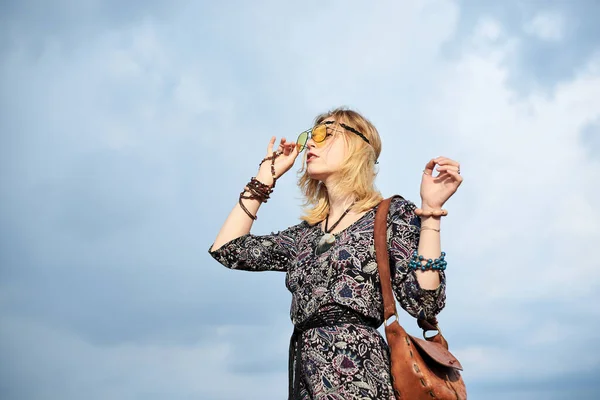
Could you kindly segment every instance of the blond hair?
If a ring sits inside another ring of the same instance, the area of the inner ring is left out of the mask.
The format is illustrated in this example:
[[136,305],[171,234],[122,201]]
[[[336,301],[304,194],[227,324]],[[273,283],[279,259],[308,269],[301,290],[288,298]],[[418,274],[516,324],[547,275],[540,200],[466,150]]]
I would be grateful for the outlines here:
[[337,173],[334,185],[328,188],[319,181],[310,177],[307,172],[304,163],[300,173],[304,172],[299,179],[298,183],[304,198],[304,215],[300,218],[312,225],[324,220],[329,212],[329,201],[328,192],[354,197],[356,201],[353,209],[358,213],[372,208],[378,204],[382,199],[380,192],[376,189],[374,183],[376,175],[375,164],[381,152],[381,141],[378,131],[370,121],[357,112],[346,108],[337,108],[315,117],[315,126],[328,118],[333,117],[337,123],[343,123],[362,133],[369,140],[370,144],[365,142],[362,138],[350,132],[343,137],[348,146],[348,151],[346,157]]

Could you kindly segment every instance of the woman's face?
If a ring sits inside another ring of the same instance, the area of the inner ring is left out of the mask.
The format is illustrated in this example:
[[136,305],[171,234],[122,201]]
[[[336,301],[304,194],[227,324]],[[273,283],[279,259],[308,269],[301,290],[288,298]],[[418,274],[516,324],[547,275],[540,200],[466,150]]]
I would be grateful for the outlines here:
[[[327,178],[339,170],[347,154],[347,145],[344,135],[344,130],[336,123],[327,126],[327,137],[322,143],[315,143],[312,137],[307,143],[307,156],[306,163],[307,172],[311,178],[326,182]],[[323,121],[323,123],[332,121],[335,122],[335,118],[329,117]]]

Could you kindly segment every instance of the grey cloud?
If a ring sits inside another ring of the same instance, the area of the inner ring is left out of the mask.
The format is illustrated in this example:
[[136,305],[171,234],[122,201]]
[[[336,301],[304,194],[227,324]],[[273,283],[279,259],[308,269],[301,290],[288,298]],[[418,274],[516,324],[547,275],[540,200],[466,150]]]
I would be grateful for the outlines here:
[[[600,364],[585,372],[574,373],[566,372],[566,373],[542,379],[533,379],[529,377],[518,379],[514,379],[509,382],[496,382],[492,383],[478,382],[471,385],[469,394],[476,398],[480,398],[488,400],[504,399],[508,398],[522,400],[542,397],[546,399],[555,400],[565,400],[589,398],[596,398],[600,393],[600,382],[596,379],[600,374]],[[572,355],[576,358],[576,353]]]
[[4,1],[0,6],[0,45],[3,51],[13,45],[27,45],[38,51],[42,50],[46,40],[58,39],[70,47],[83,45],[96,35],[108,29],[120,28],[142,20],[147,17],[162,18],[169,16],[170,12],[176,9],[170,1],[158,0],[140,1],[136,0],[123,3],[113,0],[96,1],[92,0],[84,0],[76,2],[68,1],[59,1],[47,2],[42,0]]
[[232,350],[231,355],[228,359],[228,370],[233,373],[252,376],[284,372],[287,366],[288,356],[286,345],[289,335],[292,331],[291,323],[287,324],[278,323],[274,324],[250,326],[246,325],[233,328],[226,336],[232,345]]
[[[225,310],[235,310],[235,324],[265,324],[272,309],[286,303],[286,298],[275,301],[265,298],[259,290],[274,280],[278,286],[281,281],[227,270],[209,257],[206,251],[218,226],[213,220],[210,208],[203,209],[206,186],[183,183],[184,178],[194,183],[202,181],[202,169],[194,168],[196,154],[178,151],[182,174],[176,178],[146,155],[118,150],[107,150],[72,154],[63,151],[65,157],[55,179],[44,180],[41,166],[37,167],[39,183],[27,186],[11,177],[3,187],[4,201],[0,215],[5,223],[2,230],[2,266],[3,284],[12,294],[3,304],[3,311],[8,315],[21,314],[39,318],[51,325],[74,330],[92,342],[109,344],[139,340],[179,340],[187,342],[197,339],[210,327],[230,322],[232,313]],[[247,298],[241,302],[232,298],[239,291]],[[24,148],[20,158],[30,159],[32,155]],[[166,187],[184,196],[174,196]]]
[[[457,33],[453,42],[449,44],[447,51],[451,53],[458,49],[457,44],[460,46],[481,18],[490,17],[498,20],[509,34],[519,38],[520,44],[516,58],[508,61],[511,65],[510,82],[517,92],[527,93],[533,90],[548,90],[563,82],[573,78],[583,64],[600,50],[600,28],[596,16],[600,14],[600,3],[594,0],[590,0],[529,2],[514,0],[495,2],[472,0],[460,0],[461,12]],[[556,12],[565,17],[564,39],[557,42],[547,42],[525,34],[524,27],[538,12],[547,10]]]

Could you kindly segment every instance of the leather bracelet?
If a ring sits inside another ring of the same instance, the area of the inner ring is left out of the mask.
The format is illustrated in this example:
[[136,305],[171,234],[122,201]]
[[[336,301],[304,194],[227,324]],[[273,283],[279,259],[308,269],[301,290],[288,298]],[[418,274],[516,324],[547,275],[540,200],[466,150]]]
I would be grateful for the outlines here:
[[423,217],[439,217],[446,216],[448,215],[448,211],[444,209],[439,209],[428,211],[424,211],[420,208],[416,208],[414,213],[418,216]]
[[[238,203],[245,213],[253,220],[257,220],[257,216],[253,215],[245,206],[242,201],[243,197],[244,199],[245,197],[240,196]],[[240,194],[243,195],[244,191]]]
[[257,220],[257,216],[252,214],[245,206],[243,203],[242,199],[252,200],[256,200],[262,203],[266,203],[270,197],[270,195],[273,191],[273,187],[265,184],[253,177],[240,194],[238,203],[245,213],[253,220]]
[[[274,151],[271,156],[266,157],[260,162],[259,167],[266,161],[271,161],[270,167],[273,180],[272,186],[270,186],[261,182],[254,177],[253,177],[240,194],[238,202],[243,211],[253,220],[257,220],[257,216],[252,214],[245,206],[242,201],[243,199],[256,200],[262,203],[266,203],[276,184],[277,178],[274,163],[276,158],[283,153],[276,151]],[[248,196],[244,194],[248,192]]]

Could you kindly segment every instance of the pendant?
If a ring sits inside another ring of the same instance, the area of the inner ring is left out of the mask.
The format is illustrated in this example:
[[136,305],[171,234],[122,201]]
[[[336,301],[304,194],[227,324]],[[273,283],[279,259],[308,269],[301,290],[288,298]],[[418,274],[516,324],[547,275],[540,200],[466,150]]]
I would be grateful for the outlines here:
[[324,253],[332,247],[336,240],[334,235],[330,233],[325,233],[320,239],[316,249],[316,256],[320,255]]

